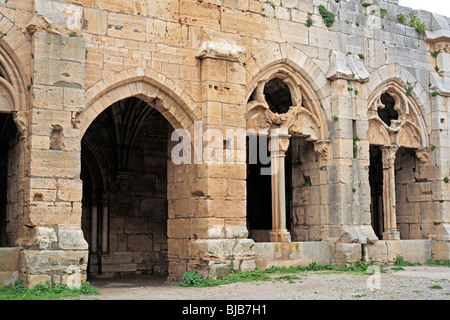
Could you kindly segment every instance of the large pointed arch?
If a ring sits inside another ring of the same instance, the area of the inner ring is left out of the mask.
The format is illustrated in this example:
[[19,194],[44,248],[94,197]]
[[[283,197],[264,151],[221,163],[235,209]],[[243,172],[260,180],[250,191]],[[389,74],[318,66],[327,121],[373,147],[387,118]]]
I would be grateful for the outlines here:
[[116,76],[101,80],[87,90],[85,96],[85,106],[84,110],[77,114],[74,120],[75,125],[79,126],[82,137],[91,123],[98,115],[112,104],[126,98],[133,97],[137,97],[147,102],[154,102],[156,99],[162,103],[155,103],[155,108],[167,119],[174,129],[179,129],[183,128],[189,130],[193,128],[193,122],[201,120],[201,109],[188,94],[182,89],[172,80],[168,78],[163,74],[148,68],[135,68],[120,72]]

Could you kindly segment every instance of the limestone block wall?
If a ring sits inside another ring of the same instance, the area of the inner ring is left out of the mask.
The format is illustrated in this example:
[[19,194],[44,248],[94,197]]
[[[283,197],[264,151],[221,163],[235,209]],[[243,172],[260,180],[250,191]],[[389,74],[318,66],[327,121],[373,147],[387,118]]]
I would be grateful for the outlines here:
[[[207,162],[193,163],[178,165],[168,162],[167,195],[167,254],[169,274],[175,279],[190,268],[198,268],[204,274],[214,275],[230,268],[245,269],[254,267],[254,243],[248,237],[246,222],[246,149],[226,139],[226,129],[246,130],[247,102],[258,84],[282,69],[284,74],[295,74],[308,96],[325,134],[322,141],[313,141],[318,160],[304,163],[292,170],[312,177],[311,186],[301,185],[302,178],[293,177],[294,234],[297,240],[324,240],[340,243],[334,247],[335,257],[353,256],[359,243],[377,243],[371,224],[369,170],[370,161],[369,144],[381,142],[371,139],[369,118],[373,115],[369,109],[384,89],[395,87],[414,112],[414,119],[420,119],[420,144],[416,146],[414,182],[410,178],[412,160],[401,160],[397,167],[398,223],[401,237],[431,239],[431,250],[435,257],[449,257],[449,242],[448,185],[444,179],[449,175],[448,113],[449,37],[450,27],[445,17],[401,7],[396,0],[366,2],[325,0],[273,1],[257,0],[173,0],[157,2],[100,0],[59,1],[29,0],[2,2],[0,22],[2,56],[11,56],[21,77],[14,83],[21,112],[16,123],[22,136],[23,177],[19,190],[24,190],[18,214],[17,244],[25,248],[22,252],[21,277],[30,285],[42,280],[65,281],[74,266],[86,273],[88,249],[81,227],[82,216],[81,139],[97,116],[117,100],[138,96],[149,103],[157,97],[163,102],[155,108],[176,128],[185,128],[194,138],[192,143],[213,151],[212,129],[222,133],[219,144],[225,147],[224,155],[234,153],[234,163],[223,163],[214,153]],[[397,20],[400,12],[409,18],[415,14],[428,24],[424,35]],[[318,9],[322,4],[336,17],[333,25],[327,27]],[[200,128],[207,136],[194,137],[194,121],[201,121]],[[413,205],[416,213],[413,220],[406,213]],[[307,196],[310,204],[296,201]],[[429,53],[440,51],[436,58]]]

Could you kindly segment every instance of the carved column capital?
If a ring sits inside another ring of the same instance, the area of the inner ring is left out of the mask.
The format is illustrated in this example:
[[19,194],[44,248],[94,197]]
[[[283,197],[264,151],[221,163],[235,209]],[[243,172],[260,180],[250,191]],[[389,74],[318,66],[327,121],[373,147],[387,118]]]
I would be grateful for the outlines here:
[[274,128],[270,130],[270,133],[268,137],[269,139],[269,150],[271,154],[271,157],[284,157],[286,152],[288,149],[291,135],[287,133],[289,132],[288,131],[286,127],[277,127],[279,128]]
[[389,169],[394,167],[396,153],[398,149],[398,146],[394,145],[390,146],[381,146],[380,148],[382,152],[382,157],[383,169]]

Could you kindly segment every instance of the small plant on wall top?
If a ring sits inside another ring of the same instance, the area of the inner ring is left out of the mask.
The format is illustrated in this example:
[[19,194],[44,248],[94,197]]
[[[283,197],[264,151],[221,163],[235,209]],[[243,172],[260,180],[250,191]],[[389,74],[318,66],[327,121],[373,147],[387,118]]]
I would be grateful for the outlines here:
[[427,27],[426,22],[421,20],[420,17],[416,17],[415,14],[406,24],[411,27],[414,27],[419,34],[423,34],[427,29]]
[[406,19],[406,15],[403,13],[399,13],[397,17],[399,22],[401,23],[405,23],[404,22]]

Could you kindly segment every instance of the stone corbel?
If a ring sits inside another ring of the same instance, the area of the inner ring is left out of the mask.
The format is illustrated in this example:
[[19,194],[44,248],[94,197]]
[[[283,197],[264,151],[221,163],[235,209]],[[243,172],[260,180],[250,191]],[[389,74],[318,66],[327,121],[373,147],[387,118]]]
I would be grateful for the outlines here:
[[26,135],[27,121],[27,113],[23,111],[18,111],[13,114],[13,121],[14,121],[22,139],[24,139]]
[[429,163],[430,161],[430,156],[431,150],[428,148],[421,148],[417,150],[416,149],[416,153],[415,151],[417,157],[421,162],[422,163]]
[[78,110],[80,111],[72,111],[71,116],[71,120],[72,128],[75,129],[79,129],[80,127],[81,121],[80,117],[82,112],[82,110]]
[[314,142],[314,149],[317,154],[318,154],[320,162],[321,161],[326,161],[328,158],[330,153],[330,149],[331,141],[329,140],[320,140]]
[[238,62],[242,58],[245,56],[246,51],[239,36],[237,35],[226,34],[211,30],[203,29],[202,36],[202,41],[198,52],[196,58],[200,59],[211,58],[220,59]]

